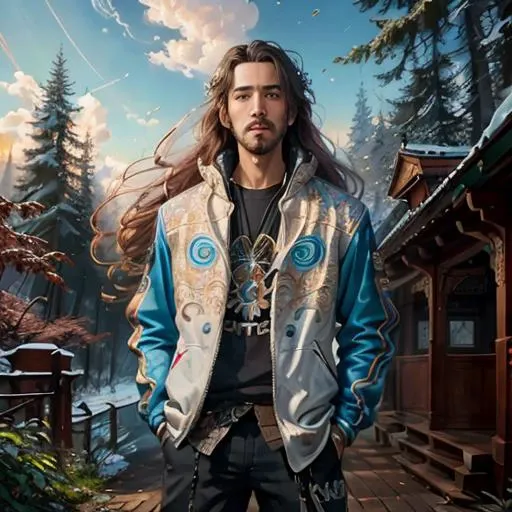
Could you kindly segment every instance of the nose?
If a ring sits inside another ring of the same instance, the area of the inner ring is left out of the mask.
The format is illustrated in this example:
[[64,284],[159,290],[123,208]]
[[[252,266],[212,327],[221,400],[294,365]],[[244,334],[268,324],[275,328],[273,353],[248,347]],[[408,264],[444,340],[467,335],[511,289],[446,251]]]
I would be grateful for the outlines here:
[[266,111],[264,99],[260,94],[257,93],[253,95],[252,100],[253,102],[251,108],[251,117],[255,117],[258,118],[263,117],[266,115]]

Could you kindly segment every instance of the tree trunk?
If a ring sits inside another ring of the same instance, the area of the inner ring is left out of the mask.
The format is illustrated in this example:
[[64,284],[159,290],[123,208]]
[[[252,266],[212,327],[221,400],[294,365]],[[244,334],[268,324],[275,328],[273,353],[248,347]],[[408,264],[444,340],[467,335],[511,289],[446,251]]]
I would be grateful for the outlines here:
[[477,2],[470,2],[469,6],[464,10],[464,20],[466,36],[471,63],[470,107],[471,115],[471,144],[475,144],[480,137],[481,133],[490,122],[494,111],[494,103],[492,82],[489,65],[486,54],[479,42],[483,36],[483,32],[481,24],[481,18],[485,5]]
[[502,85],[504,90],[512,86],[512,25],[510,22],[503,31],[504,37],[500,54],[500,64],[502,79]]

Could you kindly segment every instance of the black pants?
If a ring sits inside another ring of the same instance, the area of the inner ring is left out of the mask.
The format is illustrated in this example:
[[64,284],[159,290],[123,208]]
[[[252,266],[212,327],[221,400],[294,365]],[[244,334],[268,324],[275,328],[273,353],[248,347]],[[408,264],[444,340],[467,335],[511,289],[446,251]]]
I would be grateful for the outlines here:
[[[249,413],[233,426],[230,432],[216,448],[211,456],[198,455],[189,443],[177,450],[170,440],[163,445],[165,464],[161,512],[246,512],[252,492],[254,492],[261,512],[347,512],[346,487],[334,443],[330,440],[320,455],[311,465],[298,475],[293,474],[286,462],[283,450],[271,451],[262,436],[253,413]],[[191,501],[191,492],[196,460],[198,464],[194,493]]]

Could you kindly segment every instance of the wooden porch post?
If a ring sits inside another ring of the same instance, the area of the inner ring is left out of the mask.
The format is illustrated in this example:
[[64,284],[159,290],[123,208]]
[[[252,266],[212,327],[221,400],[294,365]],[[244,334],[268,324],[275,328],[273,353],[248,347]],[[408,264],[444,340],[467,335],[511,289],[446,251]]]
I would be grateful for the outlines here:
[[510,487],[508,479],[512,478],[512,261],[512,227],[510,223],[502,232],[502,237],[493,238],[495,269],[497,289],[497,325],[496,358],[497,411],[496,426],[496,434],[493,438],[493,455],[495,463],[495,473],[499,493],[504,497],[507,487]]
[[490,243],[492,249],[491,264],[495,273],[496,289],[497,326],[496,355],[496,398],[497,402],[496,433],[492,440],[495,478],[499,495],[505,496],[509,481],[512,476],[512,259],[512,215],[510,203],[503,195],[491,192],[475,191],[467,194],[466,199],[469,208],[479,214],[479,224],[466,225],[459,223],[458,227],[461,232]]
[[442,267],[423,261],[413,255],[409,254],[402,258],[407,265],[418,270],[428,278],[427,296],[429,307],[429,389],[428,393],[430,429],[435,430],[443,429],[445,425],[445,365],[446,343],[446,313],[444,289],[444,281]]

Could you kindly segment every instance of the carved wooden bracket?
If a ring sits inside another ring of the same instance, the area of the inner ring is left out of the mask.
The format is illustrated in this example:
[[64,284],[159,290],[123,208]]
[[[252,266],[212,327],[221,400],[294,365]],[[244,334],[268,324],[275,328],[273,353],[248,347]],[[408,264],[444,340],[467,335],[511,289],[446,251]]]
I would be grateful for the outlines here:
[[383,290],[388,290],[390,285],[390,280],[387,273],[385,264],[381,254],[381,253],[377,250],[372,253],[372,258],[376,274],[379,280],[380,285]]
[[482,221],[491,224],[497,228],[498,230],[504,228],[506,222],[509,221],[510,207],[504,200],[504,195],[498,192],[477,190],[466,193],[466,201],[469,208],[472,211],[478,212]]
[[489,235],[492,243],[493,249],[491,256],[491,267],[495,273],[495,278],[497,286],[503,286],[505,283],[505,255],[504,244],[502,238],[498,235],[492,233]]
[[492,193],[481,193],[469,192],[466,197],[468,206],[471,210],[479,213],[479,220],[475,219],[456,222],[457,228],[461,233],[490,244],[492,249],[491,256],[491,267],[494,271],[495,275],[495,281],[497,286],[502,286],[505,281],[505,262],[504,245],[503,238],[505,234],[505,230],[503,223],[507,218],[505,215],[505,208],[497,195]]
[[426,276],[414,283],[411,287],[411,294],[423,292],[428,301],[430,294],[430,284],[429,277]]

